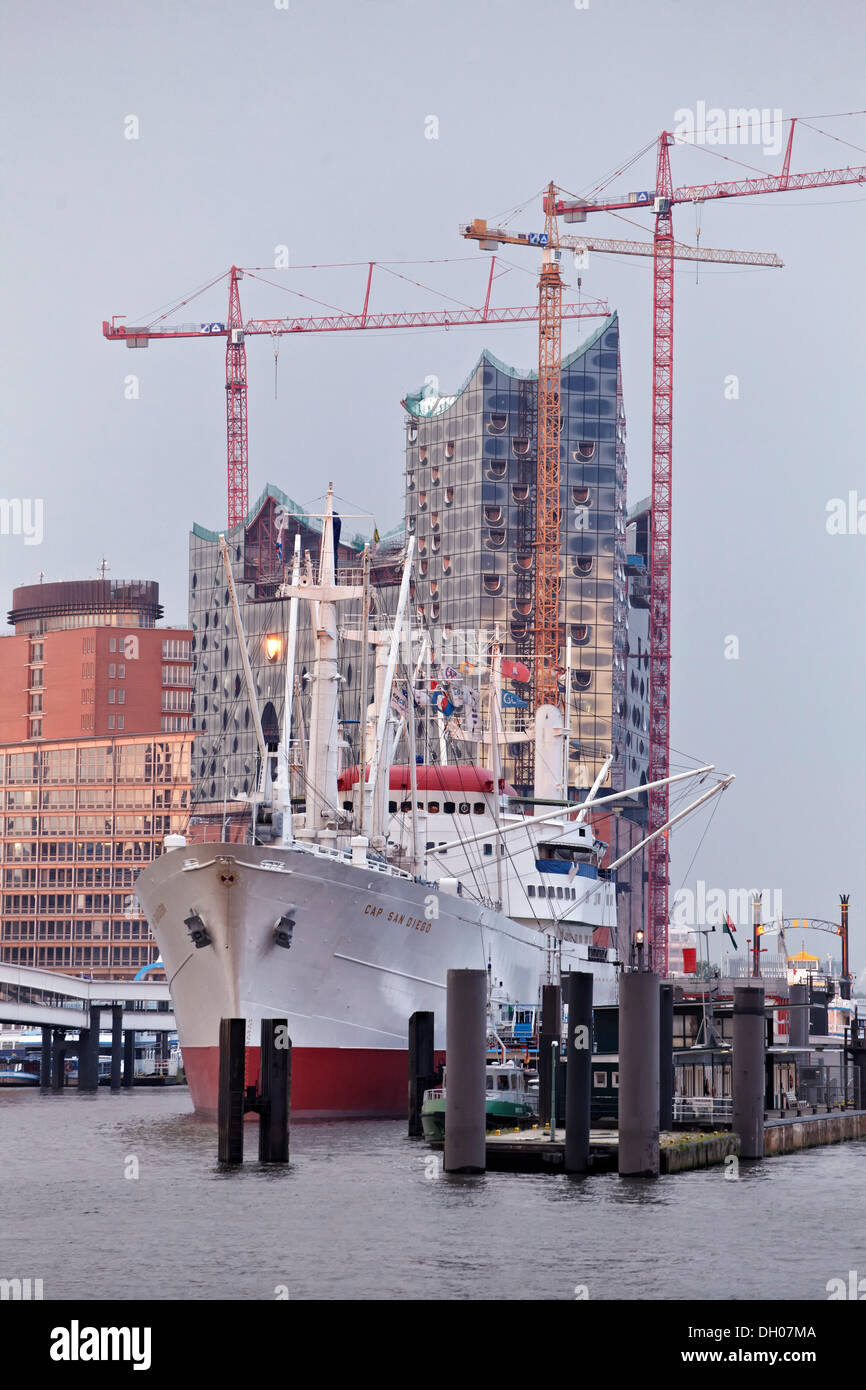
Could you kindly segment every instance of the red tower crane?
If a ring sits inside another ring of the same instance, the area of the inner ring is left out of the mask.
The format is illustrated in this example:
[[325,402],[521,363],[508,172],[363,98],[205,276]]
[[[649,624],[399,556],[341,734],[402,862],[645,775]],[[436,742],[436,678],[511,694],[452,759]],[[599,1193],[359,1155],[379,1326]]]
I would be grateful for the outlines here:
[[[588,250],[610,254],[655,256],[653,242],[566,235],[559,232],[558,217],[563,208],[568,220],[575,220],[569,205],[556,202],[554,183],[550,183],[544,200],[545,224],[544,234],[515,232],[490,226],[481,218],[461,228],[461,234],[488,250],[506,244],[542,249],[543,260],[539,282],[539,326],[536,495],[536,537],[534,625],[533,708],[557,702],[557,666],[559,658],[559,511],[560,507],[561,365],[562,281],[557,260],[563,249]],[[672,243],[672,258],[687,260],[781,267],[782,262],[772,253],[694,247],[681,243]]]
[[[369,263],[364,304],[360,314],[344,313],[299,317],[243,320],[238,284],[246,272],[237,265],[142,328],[118,324],[119,314],[102,324],[103,335],[111,341],[124,342],[131,349],[146,348],[151,341],[175,338],[226,338],[226,384],[228,523],[229,529],[243,522],[248,512],[248,445],[246,336],[266,334],[275,339],[287,334],[428,327],[449,327],[490,323],[532,322],[538,317],[539,305],[498,308],[489,304],[494,278],[495,256],[491,262],[483,306],[416,311],[408,310],[386,313],[370,313],[369,308],[374,262]],[[228,319],[224,322],[169,324],[168,316],[226,277],[229,283]],[[561,306],[561,318],[606,317],[610,311],[605,300],[593,299]]]
[[[674,247],[671,211],[676,204],[866,183],[866,167],[862,166],[794,173],[790,171],[796,117],[791,122],[781,173],[709,184],[674,187],[669,152],[676,139],[670,132],[662,132],[657,141],[656,190],[610,200],[557,202],[556,213],[571,221],[583,221],[589,212],[649,209],[655,216],[654,245],[653,321],[651,607],[650,654],[650,783],[669,776],[671,516],[673,391],[673,271]],[[648,910],[647,931],[650,968],[666,975],[668,967],[668,917],[669,847],[665,833],[653,840],[648,849]],[[668,786],[655,788],[649,795],[649,831],[659,830],[669,819]]]

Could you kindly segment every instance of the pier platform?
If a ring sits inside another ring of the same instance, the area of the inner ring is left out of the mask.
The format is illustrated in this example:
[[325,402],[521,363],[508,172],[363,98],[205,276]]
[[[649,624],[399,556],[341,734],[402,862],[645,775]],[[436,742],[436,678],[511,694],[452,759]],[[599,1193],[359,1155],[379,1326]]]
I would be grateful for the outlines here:
[[[562,1172],[564,1167],[564,1132],[559,1128],[553,1141],[545,1129],[532,1128],[488,1132],[486,1144],[486,1171],[535,1173],[546,1172]],[[687,1171],[723,1163],[727,1155],[739,1153],[739,1139],[728,1132],[707,1133],[678,1131],[660,1134],[660,1170],[663,1174]],[[591,1130],[590,1137],[590,1173],[616,1172],[618,1164],[618,1133],[614,1129]],[[430,1146],[440,1149],[444,1146],[440,1142]]]
[[[767,1119],[764,1128],[765,1158],[809,1148],[866,1138],[866,1110],[849,1110],[809,1116]],[[486,1169],[493,1172],[554,1173],[564,1171],[564,1131],[560,1128],[552,1141],[547,1129],[535,1127],[488,1132],[486,1142]],[[691,1171],[721,1164],[730,1156],[739,1154],[740,1138],[729,1131],[679,1131],[661,1132],[659,1144],[661,1175]],[[610,1129],[593,1129],[590,1134],[590,1173],[617,1171],[618,1163],[618,1131]],[[440,1142],[430,1146],[440,1150],[444,1145]]]

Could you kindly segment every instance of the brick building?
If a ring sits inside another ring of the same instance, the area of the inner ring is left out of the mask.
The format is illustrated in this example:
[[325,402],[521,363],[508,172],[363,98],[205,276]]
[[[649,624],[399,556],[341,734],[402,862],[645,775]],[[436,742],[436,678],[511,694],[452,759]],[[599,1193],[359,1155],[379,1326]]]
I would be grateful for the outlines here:
[[161,852],[164,834],[184,829],[190,812],[191,630],[155,626],[162,614],[156,582],[115,583],[104,579],[16,588],[9,617],[15,635],[0,638],[0,879],[2,883],[0,959],[111,979],[131,975],[158,955],[132,891],[139,868]]

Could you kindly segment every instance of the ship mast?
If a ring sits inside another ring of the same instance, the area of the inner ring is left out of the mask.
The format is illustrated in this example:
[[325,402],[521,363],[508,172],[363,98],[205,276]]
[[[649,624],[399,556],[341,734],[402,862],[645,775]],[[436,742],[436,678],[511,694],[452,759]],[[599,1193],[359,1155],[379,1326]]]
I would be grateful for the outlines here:
[[[293,842],[290,752],[295,681],[299,599],[296,593],[290,600],[289,631],[285,665],[284,706],[281,748],[278,763],[278,776],[275,791],[275,806],[282,811],[281,847],[289,847]],[[292,585],[298,587],[300,580],[300,560],[301,538],[299,531],[295,536],[292,567]]]
[[297,838],[332,845],[336,839],[336,824],[343,814],[338,809],[338,688],[339,678],[336,603],[363,597],[363,585],[338,585],[336,579],[333,517],[333,485],[329,483],[322,535],[318,583],[313,583],[309,571],[305,582],[293,582],[283,590],[284,596],[305,598],[309,601],[315,642],[312,675],[312,705],[307,763],[306,811],[303,829],[297,830]]

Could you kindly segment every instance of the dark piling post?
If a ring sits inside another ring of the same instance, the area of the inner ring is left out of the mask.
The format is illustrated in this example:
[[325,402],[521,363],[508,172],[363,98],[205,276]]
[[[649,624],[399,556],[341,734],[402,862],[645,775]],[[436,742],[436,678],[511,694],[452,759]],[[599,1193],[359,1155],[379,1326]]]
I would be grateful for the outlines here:
[[421,1137],[423,1133],[421,1117],[424,1090],[435,1085],[434,1066],[434,1015],[432,1011],[416,1011],[410,1016],[408,1038],[408,1137]]
[[245,1107],[245,1020],[241,1018],[220,1018],[219,1092],[218,1097],[218,1158],[221,1163],[240,1164],[243,1160],[243,1131]]
[[619,1035],[619,1115],[618,1170],[621,1175],[657,1177],[659,1173],[659,980],[655,974],[643,970],[623,973],[620,980]]
[[542,985],[541,1026],[539,1032],[538,1061],[539,1085],[539,1121],[542,1125],[550,1123],[552,1106],[552,1041],[559,1041],[561,1034],[561,994],[560,987],[556,985]]
[[840,992],[842,998],[850,1000],[852,996],[852,982],[849,965],[849,894],[840,894],[841,920],[841,938],[842,954]]
[[809,996],[808,986],[804,984],[794,984],[789,987],[789,1012],[788,1038],[790,1048],[807,1048],[809,1041]]
[[590,1140],[590,1089],[592,1034],[592,1004],[593,978],[590,972],[571,972],[565,978],[565,991],[568,1014],[568,1031],[566,1049],[566,1077],[564,1165],[567,1172],[586,1172],[589,1166]]
[[672,984],[662,982],[660,986],[659,1009],[659,1127],[661,1131],[670,1131],[673,1123],[674,1068],[673,1053],[674,990]]
[[287,1018],[262,1019],[261,1028],[260,1094],[259,1111],[259,1161],[265,1163],[289,1163],[289,1135],[292,1044],[289,1036]]
[[110,1088],[112,1092],[119,1092],[121,1088],[122,1019],[123,1011],[123,1003],[113,1003],[112,1008],[112,1030],[111,1053]]
[[447,1073],[444,1152],[444,1171],[449,1172],[484,1172],[486,1164],[486,1094],[487,970],[449,969],[447,974],[446,1028],[447,1042]]
[[99,1038],[101,1015],[101,1006],[90,1004],[90,1028],[81,1029],[79,1035],[78,1078],[78,1090],[85,1092],[94,1092],[98,1090]]
[[51,1084],[52,1031],[51,1026],[42,1026],[41,1030],[40,1089],[44,1091],[49,1089]]
[[66,1083],[65,1071],[66,1049],[65,1036],[65,1029],[53,1029],[52,1091],[61,1091]]
[[732,1084],[733,1102],[732,1130],[740,1136],[740,1155],[745,1158],[764,1158],[765,1045],[766,1041],[764,985],[748,987],[734,987],[733,1014]]
[[864,1024],[859,1018],[856,1007],[851,1033],[851,1041],[854,1082],[854,1101],[856,1108],[861,1109],[866,1108],[866,1035],[864,1035]]
[[124,1035],[123,1050],[123,1088],[131,1088],[134,1084],[135,1058],[135,1031],[127,1029]]

